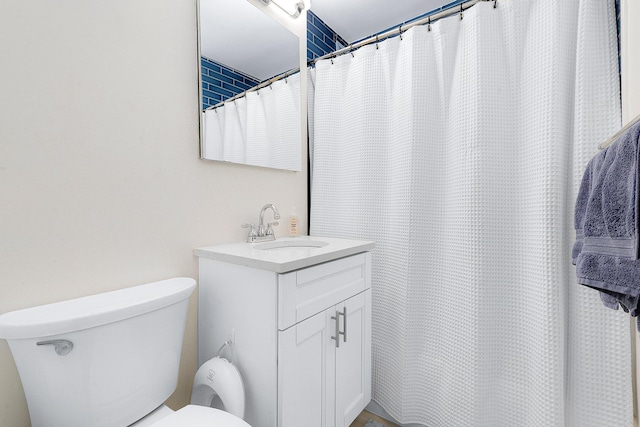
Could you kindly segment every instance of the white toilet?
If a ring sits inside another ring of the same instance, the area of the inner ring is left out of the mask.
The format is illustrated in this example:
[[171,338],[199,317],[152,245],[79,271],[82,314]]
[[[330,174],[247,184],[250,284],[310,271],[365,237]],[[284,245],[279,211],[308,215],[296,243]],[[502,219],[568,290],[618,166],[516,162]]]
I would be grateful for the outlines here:
[[[195,287],[195,280],[187,278],[176,278],[91,296],[10,312],[0,316],[0,337],[8,341],[22,381],[33,427],[126,427],[185,427],[251,427],[234,414],[205,406],[189,405],[175,412],[163,404],[176,388],[189,297]],[[239,374],[234,376],[227,363],[212,360],[210,365],[231,373],[228,381],[222,381],[220,376],[214,381],[195,379],[193,402],[211,402],[211,397],[218,395],[226,408],[244,412],[244,395]]]

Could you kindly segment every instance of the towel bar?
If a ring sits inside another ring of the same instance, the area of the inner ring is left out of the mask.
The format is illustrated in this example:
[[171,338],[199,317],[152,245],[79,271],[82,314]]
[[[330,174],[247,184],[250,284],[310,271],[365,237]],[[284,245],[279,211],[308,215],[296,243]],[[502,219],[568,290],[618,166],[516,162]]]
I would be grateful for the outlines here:
[[601,150],[604,149],[611,145],[614,142],[632,126],[639,121],[640,121],[640,115],[638,115],[612,136],[604,142],[597,147]]

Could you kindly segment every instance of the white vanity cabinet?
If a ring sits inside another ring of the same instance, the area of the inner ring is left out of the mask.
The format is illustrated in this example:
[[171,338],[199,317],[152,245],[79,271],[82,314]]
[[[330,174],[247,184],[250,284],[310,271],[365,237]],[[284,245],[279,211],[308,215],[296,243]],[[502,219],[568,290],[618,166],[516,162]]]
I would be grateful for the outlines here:
[[[199,256],[199,304],[198,365],[215,356],[225,341],[234,340],[235,362],[243,378],[246,398],[245,420],[254,427],[347,427],[368,404],[371,396],[371,257],[368,251],[292,271],[278,272],[211,259],[196,251]],[[233,353],[225,350],[222,356],[233,359]]]

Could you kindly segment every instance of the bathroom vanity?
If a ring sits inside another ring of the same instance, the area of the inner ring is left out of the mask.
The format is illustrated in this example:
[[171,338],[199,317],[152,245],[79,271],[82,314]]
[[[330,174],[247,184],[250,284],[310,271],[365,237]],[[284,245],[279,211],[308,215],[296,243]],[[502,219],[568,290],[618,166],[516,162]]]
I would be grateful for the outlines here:
[[372,242],[316,237],[283,238],[267,244],[238,243],[197,248],[194,252],[199,258],[198,365],[215,356],[228,339],[234,343],[231,349],[225,348],[221,355],[236,364],[243,378],[246,397],[245,420],[254,427],[348,427],[371,399],[371,256]]

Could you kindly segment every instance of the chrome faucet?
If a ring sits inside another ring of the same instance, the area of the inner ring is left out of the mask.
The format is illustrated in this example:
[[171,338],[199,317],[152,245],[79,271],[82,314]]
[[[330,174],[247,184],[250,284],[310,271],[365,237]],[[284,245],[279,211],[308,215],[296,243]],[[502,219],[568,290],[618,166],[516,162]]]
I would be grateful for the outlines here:
[[272,225],[278,225],[277,222],[267,224],[267,228],[265,231],[264,222],[264,214],[267,209],[272,209],[273,213],[273,217],[276,221],[281,217],[275,205],[271,204],[267,204],[262,207],[260,212],[259,219],[257,234],[258,237],[272,236],[274,238],[269,240],[276,240],[273,232]]
[[267,204],[262,207],[259,216],[259,224],[258,222],[257,232],[253,224],[242,224],[242,228],[249,228],[249,231],[246,242],[251,243],[266,241],[275,240],[274,232],[272,226],[276,226],[280,224],[276,221],[271,223],[267,223],[265,228],[264,215],[267,209],[271,209],[273,212],[273,216],[275,220],[279,220],[280,215],[275,205],[271,204]]

